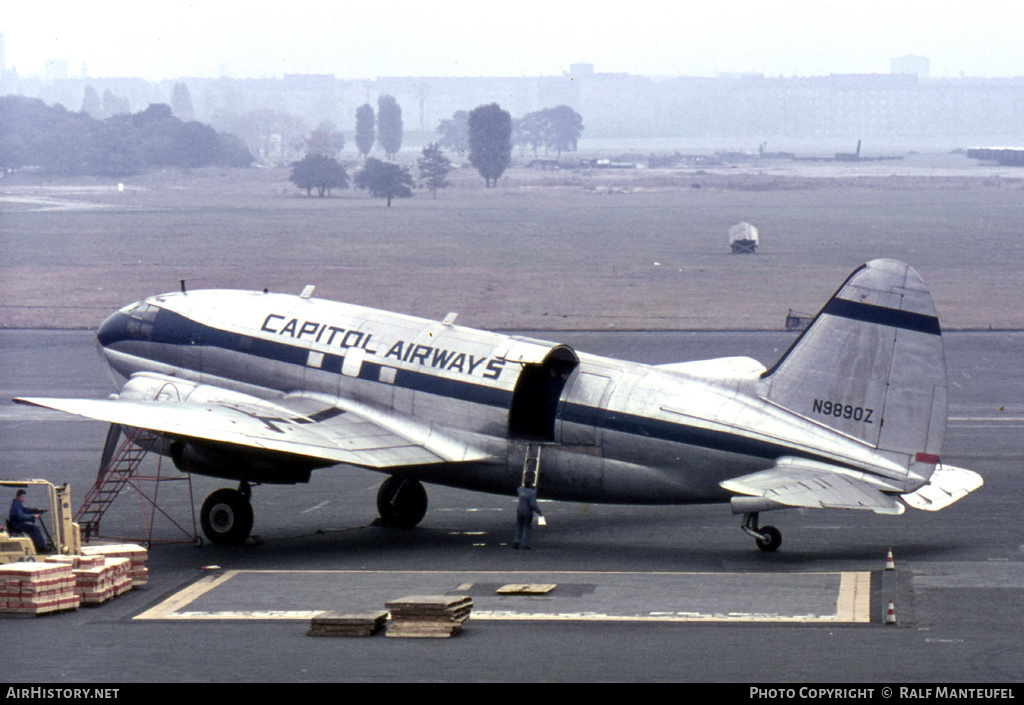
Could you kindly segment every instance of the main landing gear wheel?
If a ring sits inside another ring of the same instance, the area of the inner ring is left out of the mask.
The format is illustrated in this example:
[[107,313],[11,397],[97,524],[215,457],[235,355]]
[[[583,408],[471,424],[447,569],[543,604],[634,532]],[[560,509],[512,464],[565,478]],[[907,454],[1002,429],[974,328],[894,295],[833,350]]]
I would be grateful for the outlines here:
[[382,521],[385,525],[400,528],[413,528],[422,520],[426,513],[428,500],[426,491],[421,483],[416,480],[392,476],[382,483],[377,496],[377,507]]
[[771,552],[775,551],[780,547],[782,540],[781,532],[776,528],[772,526],[758,527],[758,513],[750,513],[745,516],[744,524],[742,526],[743,531],[755,539],[756,544],[760,550],[767,552]]
[[211,493],[203,503],[200,516],[203,532],[212,543],[237,545],[243,543],[248,537],[252,528],[254,519],[253,511],[246,492],[225,488]]

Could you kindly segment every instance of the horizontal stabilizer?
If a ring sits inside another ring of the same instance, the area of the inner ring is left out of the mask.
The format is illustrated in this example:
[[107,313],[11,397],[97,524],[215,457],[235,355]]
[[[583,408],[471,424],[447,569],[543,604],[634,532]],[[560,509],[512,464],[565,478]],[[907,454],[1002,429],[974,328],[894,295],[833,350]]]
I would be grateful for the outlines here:
[[776,465],[770,469],[721,482],[720,486],[729,491],[744,495],[760,497],[782,505],[798,507],[871,510],[875,513],[897,515],[903,513],[905,507],[899,502],[863,481],[844,473],[841,469],[823,463],[793,458],[780,458]]
[[962,468],[946,465],[939,465],[932,474],[927,484],[912,493],[900,496],[909,506],[926,511],[937,511],[950,505],[983,485],[983,478],[976,472]]

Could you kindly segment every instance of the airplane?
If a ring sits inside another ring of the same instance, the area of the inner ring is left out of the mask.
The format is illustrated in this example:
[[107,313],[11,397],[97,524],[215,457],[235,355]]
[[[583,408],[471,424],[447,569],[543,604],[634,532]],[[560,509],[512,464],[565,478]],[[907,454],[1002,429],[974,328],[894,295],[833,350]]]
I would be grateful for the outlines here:
[[929,290],[913,268],[895,260],[874,260],[856,268],[772,368],[745,356],[653,366],[581,353],[567,345],[457,326],[454,313],[436,321],[315,298],[310,285],[300,295],[238,290],[186,290],[150,297],[113,312],[98,329],[96,347],[124,386],[109,399],[18,398],[14,401],[162,434],[161,449],[181,471],[237,481],[239,487],[218,489],[204,501],[199,519],[212,543],[244,543],[253,526],[252,485],[306,483],[315,469],[355,466],[387,474],[376,499],[383,524],[414,528],[428,509],[424,482],[513,496],[528,477],[548,500],[627,504],[727,504],[760,549],[773,552],[781,545],[781,531],[758,523],[760,513],[792,507],[855,509],[896,516],[909,507],[935,512],[983,485],[980,474],[940,462],[947,417],[947,384],[941,329]]

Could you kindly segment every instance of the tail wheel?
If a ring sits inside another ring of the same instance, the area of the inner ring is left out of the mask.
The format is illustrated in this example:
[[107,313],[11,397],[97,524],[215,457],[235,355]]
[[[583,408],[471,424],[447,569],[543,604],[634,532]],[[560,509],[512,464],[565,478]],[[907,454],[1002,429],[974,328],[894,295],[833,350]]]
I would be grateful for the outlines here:
[[759,529],[761,536],[756,539],[756,544],[762,551],[769,552],[777,550],[781,544],[782,539],[781,532],[776,528],[772,526],[766,526]]
[[252,508],[247,497],[241,492],[231,489],[221,489],[210,494],[204,502],[201,511],[201,525],[204,533],[211,542],[217,544],[242,544],[248,537],[253,525],[254,517]]

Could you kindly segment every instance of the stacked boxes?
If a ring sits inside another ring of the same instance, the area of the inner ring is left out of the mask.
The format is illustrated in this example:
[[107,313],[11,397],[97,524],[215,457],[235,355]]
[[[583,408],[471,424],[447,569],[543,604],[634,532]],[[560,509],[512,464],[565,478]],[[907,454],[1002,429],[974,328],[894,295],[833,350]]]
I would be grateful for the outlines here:
[[148,570],[145,564],[149,554],[145,548],[132,544],[84,546],[81,555],[48,555],[39,562],[20,562],[0,566],[0,613],[32,614],[36,615],[75,609],[81,606],[97,606],[140,585],[148,583]]
[[451,637],[461,631],[462,625],[469,617],[473,602],[470,596],[410,596],[386,603],[393,621],[387,630],[386,637]]
[[0,612],[17,614],[34,615],[77,609],[81,602],[75,590],[75,578],[72,567],[66,563],[42,563],[20,562],[0,566]]
[[148,584],[148,570],[146,563],[148,556],[148,551],[144,548],[135,544],[108,544],[106,545],[89,545],[81,547],[82,557],[123,558],[129,560],[129,571],[131,578],[131,587],[138,587]]
[[75,590],[80,595],[82,606],[97,606],[132,589],[131,562],[129,558],[108,558],[100,556],[91,557],[83,556],[80,563],[80,568],[73,571],[76,579]]

